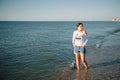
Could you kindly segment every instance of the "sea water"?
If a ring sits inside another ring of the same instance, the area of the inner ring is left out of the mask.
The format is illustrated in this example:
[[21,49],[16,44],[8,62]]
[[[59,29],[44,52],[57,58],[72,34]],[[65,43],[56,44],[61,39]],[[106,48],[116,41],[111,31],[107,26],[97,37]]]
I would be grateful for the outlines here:
[[[76,25],[78,21],[44,21],[39,22],[31,21],[26,22],[24,21],[19,22],[15,21],[11,22],[7,21],[1,21],[0,24],[0,80],[48,80],[51,78],[58,80],[58,76],[54,75],[57,74],[62,75],[61,70],[65,69],[65,67],[68,67],[74,59],[73,49],[72,44],[72,39],[73,31],[76,30]],[[102,51],[107,48],[107,51],[114,42],[116,46],[114,44],[114,46],[117,52],[120,52],[120,50],[116,48],[120,47],[120,39],[117,35],[117,40],[110,38],[113,38],[115,34],[119,35],[120,31],[120,24],[119,22],[115,22],[95,21],[83,21],[84,27],[88,34],[88,40],[89,40],[86,47],[87,49],[87,55],[86,55],[90,69],[96,69],[98,66],[101,69],[102,66],[106,65],[119,64],[119,60],[120,54],[114,52],[116,51],[112,50],[111,54],[114,53],[112,57],[108,52],[103,52]],[[112,40],[108,42],[107,43],[108,40]],[[97,50],[95,52],[95,49],[99,49]],[[103,73],[101,72],[96,72],[99,73]],[[69,79],[67,80],[71,80],[73,79]],[[93,73],[95,73],[94,70]],[[62,76],[65,77],[67,76]]]

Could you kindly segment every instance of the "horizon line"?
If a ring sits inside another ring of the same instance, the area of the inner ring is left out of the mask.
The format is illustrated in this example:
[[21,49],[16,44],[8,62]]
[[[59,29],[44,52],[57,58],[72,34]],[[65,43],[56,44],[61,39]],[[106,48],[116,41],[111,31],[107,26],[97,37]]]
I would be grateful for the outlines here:
[[0,20],[1,22],[4,21],[2,22],[7,21],[5,22],[10,21],[8,22],[12,21],[11,22],[17,21],[15,22],[19,21],[17,22],[24,22],[22,21],[27,22],[41,22],[39,21],[43,22],[47,21],[46,22],[48,21],[51,22],[64,21],[110,21],[115,22],[111,20]]

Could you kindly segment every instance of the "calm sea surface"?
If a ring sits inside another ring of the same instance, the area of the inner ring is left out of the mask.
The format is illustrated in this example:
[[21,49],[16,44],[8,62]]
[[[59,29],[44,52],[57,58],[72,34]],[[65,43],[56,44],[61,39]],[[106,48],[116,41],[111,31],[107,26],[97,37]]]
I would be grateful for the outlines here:
[[[66,67],[69,67],[69,65],[74,59],[73,49],[72,44],[72,36],[73,32],[76,28],[76,26],[77,22],[71,22],[73,21],[69,22],[0,22],[0,76],[1,80],[48,80],[56,74]],[[101,22],[97,21],[95,22],[89,21],[85,21],[87,22],[83,22],[84,26],[84,29],[86,29],[88,33],[88,36],[89,40],[87,46],[87,55],[86,55],[88,62],[89,66],[94,69],[105,64],[101,64],[102,63],[110,62],[111,65],[115,63],[118,64],[120,63],[119,59],[120,55],[119,53],[115,53],[115,52],[116,51],[112,50],[115,55],[111,56],[108,52],[103,52],[106,54],[100,54],[100,48],[101,49],[109,49],[109,47],[113,45],[113,47],[120,47],[119,42],[120,44],[120,41],[116,40],[116,41],[112,39],[114,34],[119,35],[120,35],[120,23],[118,22]],[[100,47],[98,51],[99,51],[99,52],[95,54],[94,48],[95,50],[97,48],[95,47]],[[114,36],[116,37],[120,40],[119,36]],[[116,42],[116,46],[112,44]],[[109,42],[105,42],[109,40],[112,40]],[[118,52],[120,52],[119,48],[118,50],[117,48]],[[100,64],[101,65],[94,65],[96,64]],[[57,78],[58,77],[54,78],[57,79]],[[100,73],[102,72],[97,72]]]

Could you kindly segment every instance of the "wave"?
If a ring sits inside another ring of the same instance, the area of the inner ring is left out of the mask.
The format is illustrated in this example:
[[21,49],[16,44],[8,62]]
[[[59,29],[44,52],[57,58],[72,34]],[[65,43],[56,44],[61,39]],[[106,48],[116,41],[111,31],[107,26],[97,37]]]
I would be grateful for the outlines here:
[[120,29],[116,29],[111,32],[109,32],[109,35],[113,35],[119,32],[120,32]]
[[[107,39],[110,39],[109,37],[111,37],[112,35],[115,35],[115,34],[120,32],[120,29],[116,29],[110,32],[108,32],[108,34],[102,38],[101,38],[101,41],[99,43],[95,44],[95,46],[96,48],[99,48],[103,46],[104,43],[107,41],[108,41]],[[112,39],[112,38],[111,38]]]

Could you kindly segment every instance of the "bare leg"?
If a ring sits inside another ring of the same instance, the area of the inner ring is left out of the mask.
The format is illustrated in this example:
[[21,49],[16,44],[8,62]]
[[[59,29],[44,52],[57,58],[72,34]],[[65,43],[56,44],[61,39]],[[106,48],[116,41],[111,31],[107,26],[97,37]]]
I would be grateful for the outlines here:
[[81,57],[82,63],[87,71],[88,68],[88,65],[85,59],[85,55],[83,54],[81,54]]
[[79,70],[80,72],[80,54],[75,54],[76,62],[78,72]]

